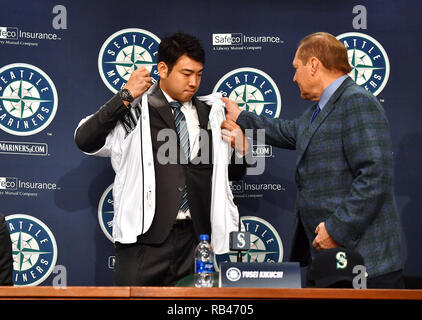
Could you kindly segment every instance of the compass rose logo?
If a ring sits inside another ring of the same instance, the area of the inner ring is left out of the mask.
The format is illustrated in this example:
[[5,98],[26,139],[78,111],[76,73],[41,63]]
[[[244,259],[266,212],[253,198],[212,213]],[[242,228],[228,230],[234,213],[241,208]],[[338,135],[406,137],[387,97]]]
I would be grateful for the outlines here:
[[349,62],[353,70],[348,74],[357,84],[362,86],[376,96],[383,90],[388,81],[390,70],[389,60],[386,52],[380,43],[373,38],[365,34],[354,32],[340,34],[337,39],[344,44],[348,52]]
[[53,270],[57,259],[57,247],[55,239],[50,229],[41,221],[29,215],[23,214],[6,215],[6,221],[10,234],[12,243],[13,263],[14,270],[13,273],[13,281],[15,286],[35,286],[43,282],[50,274]]
[[156,58],[158,51],[160,40],[157,36],[150,32],[142,29],[131,28],[121,30],[113,34],[105,41],[100,50],[98,60],[98,67],[100,75],[104,83],[113,93],[117,93],[127,82],[132,72],[142,66],[146,67],[152,78],[154,83],[158,81],[159,76],[156,65],[157,65]]
[[113,226],[114,211],[113,200],[113,193],[112,195],[113,187],[112,183],[104,192],[99,202],[98,209],[98,218],[100,226],[102,230],[106,236],[110,241],[114,242],[112,234]]
[[[240,218],[246,230],[251,234],[251,249],[242,253],[242,262],[282,262],[283,256],[283,247],[281,239],[279,235],[272,225],[265,220],[261,218],[253,216],[245,216]],[[228,252],[230,253],[215,256],[216,263],[215,264],[217,271],[222,262],[237,262],[237,252]]]
[[254,112],[259,115],[261,114],[271,118],[275,118],[279,116],[281,109],[281,97],[278,89],[275,83],[269,75],[262,71],[254,68],[245,67],[233,70],[222,77],[215,86],[213,92],[221,92],[223,96],[235,101],[241,109]]
[[22,136],[26,136],[35,134],[46,128],[54,118],[57,110],[58,101],[56,89],[51,79],[40,69],[32,65],[21,63],[14,63],[0,68],[0,105],[0,128],[5,131],[13,135]]

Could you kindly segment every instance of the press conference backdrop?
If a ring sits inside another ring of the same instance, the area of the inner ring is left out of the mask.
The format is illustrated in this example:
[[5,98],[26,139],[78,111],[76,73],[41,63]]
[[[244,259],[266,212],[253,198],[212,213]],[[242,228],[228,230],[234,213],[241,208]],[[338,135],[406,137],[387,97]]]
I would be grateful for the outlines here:
[[[51,285],[58,276],[65,275],[67,285],[113,285],[114,249],[110,239],[113,211],[111,190],[114,176],[109,159],[86,156],[76,148],[73,138],[74,131],[81,118],[93,113],[124,85],[134,67],[146,66],[157,81],[156,52],[161,38],[180,29],[201,39],[206,52],[206,63],[199,95],[219,91],[235,100],[244,108],[271,118],[278,117],[292,119],[300,115],[310,103],[300,99],[299,90],[292,80],[294,71],[291,64],[299,40],[310,32],[325,31],[336,36],[346,45],[353,70],[350,75],[356,82],[375,94],[385,109],[391,124],[395,164],[395,193],[403,227],[403,242],[405,249],[405,275],[422,276],[420,246],[422,242],[422,205],[420,201],[422,169],[422,137],[420,95],[422,84],[418,62],[422,48],[420,38],[422,27],[420,16],[422,5],[419,1],[232,1],[114,1],[28,1],[2,1],[0,16],[0,211],[6,215],[13,243],[15,285]],[[265,159],[265,169],[260,175],[250,174],[232,185],[242,218],[251,233],[253,248],[261,251],[244,256],[250,261],[286,261],[290,251],[296,192],[294,178],[295,152],[255,143],[252,150],[259,159]],[[235,258],[229,254],[216,258],[221,261]]]

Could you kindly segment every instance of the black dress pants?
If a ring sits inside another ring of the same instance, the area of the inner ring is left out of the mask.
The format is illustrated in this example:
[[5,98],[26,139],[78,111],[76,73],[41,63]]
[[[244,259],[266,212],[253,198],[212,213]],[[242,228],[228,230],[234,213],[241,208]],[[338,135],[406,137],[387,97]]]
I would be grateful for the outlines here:
[[191,220],[183,220],[175,223],[167,239],[162,244],[144,244],[138,239],[137,243],[131,244],[127,244],[115,243],[116,258],[115,263],[115,286],[166,286],[173,285],[179,280],[188,275],[193,273],[194,269],[194,251],[198,241],[195,234],[192,222]]

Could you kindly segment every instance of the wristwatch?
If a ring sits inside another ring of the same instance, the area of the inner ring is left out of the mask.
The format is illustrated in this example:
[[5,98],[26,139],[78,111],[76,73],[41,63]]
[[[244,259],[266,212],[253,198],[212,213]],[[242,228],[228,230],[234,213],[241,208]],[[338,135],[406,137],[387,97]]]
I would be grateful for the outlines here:
[[121,99],[121,100],[125,101],[132,102],[134,99],[131,94],[129,90],[125,88],[124,88],[122,89],[118,92],[118,93]]

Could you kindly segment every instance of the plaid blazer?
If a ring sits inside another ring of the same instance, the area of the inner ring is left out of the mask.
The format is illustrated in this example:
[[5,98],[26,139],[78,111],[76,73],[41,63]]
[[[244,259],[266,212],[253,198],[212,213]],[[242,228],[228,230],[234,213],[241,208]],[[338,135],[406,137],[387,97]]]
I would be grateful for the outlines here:
[[266,128],[265,143],[282,148],[295,149],[297,154],[295,177],[297,188],[295,232],[291,256],[291,261],[299,261],[304,265],[308,264],[311,254],[317,253],[311,244],[315,236],[314,230],[320,222],[325,222],[326,228],[333,239],[344,247],[358,251],[363,257],[370,278],[390,272],[402,269],[401,236],[400,222],[395,203],[393,192],[393,166],[392,147],[388,121],[381,105],[371,93],[359,86],[351,78],[347,78],[335,92],[313,122],[310,122],[315,104],[306,110],[300,117],[293,120],[272,119],[243,111],[236,122],[244,129]]

